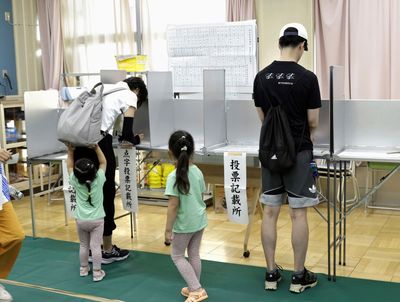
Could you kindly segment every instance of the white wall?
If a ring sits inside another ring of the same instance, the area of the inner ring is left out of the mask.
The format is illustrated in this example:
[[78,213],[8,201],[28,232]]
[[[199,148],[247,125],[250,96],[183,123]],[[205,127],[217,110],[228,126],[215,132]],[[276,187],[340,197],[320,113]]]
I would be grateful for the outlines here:
[[313,34],[314,30],[313,13],[313,0],[256,0],[256,14],[259,37],[259,66],[260,70],[279,57],[279,50],[278,46],[279,34],[280,29],[287,23],[297,22],[303,24],[307,29],[309,37],[309,51],[305,52],[299,63],[308,69],[313,70],[314,62],[313,58],[314,54],[313,48],[314,38]]

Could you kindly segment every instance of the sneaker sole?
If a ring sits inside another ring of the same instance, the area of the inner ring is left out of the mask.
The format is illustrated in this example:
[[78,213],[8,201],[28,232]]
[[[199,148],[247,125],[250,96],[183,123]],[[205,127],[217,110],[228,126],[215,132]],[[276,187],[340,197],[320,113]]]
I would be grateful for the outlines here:
[[315,287],[317,285],[318,281],[314,281],[316,282],[307,285],[295,284],[291,284],[290,287],[290,292],[296,293],[300,293],[304,291],[305,289]]
[[128,258],[129,256],[129,254],[125,255],[127,256],[121,257],[115,257],[107,259],[108,258],[102,258],[102,264],[110,264],[114,262],[122,261]]
[[[109,264],[114,262],[118,260],[113,260],[107,259],[106,261],[103,257],[102,259],[102,262],[100,263],[105,264]],[[89,257],[88,260],[89,263],[93,263],[93,261],[92,257]]]
[[271,282],[265,281],[265,290],[277,290],[278,286],[278,282],[282,281],[281,280],[281,278],[280,278],[276,281]]

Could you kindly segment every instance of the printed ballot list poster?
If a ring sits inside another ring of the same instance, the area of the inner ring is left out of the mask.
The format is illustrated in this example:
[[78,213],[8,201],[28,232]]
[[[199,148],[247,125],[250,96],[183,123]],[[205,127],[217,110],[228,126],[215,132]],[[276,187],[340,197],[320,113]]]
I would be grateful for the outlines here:
[[169,71],[170,69],[173,73],[174,92],[201,92],[203,88],[203,69],[225,69],[225,79],[227,92],[238,93],[252,93],[253,89],[253,82],[258,70],[257,65],[257,26],[255,20],[249,20],[247,21],[218,23],[210,24],[186,24],[168,25],[166,32]]
[[230,221],[241,224],[248,224],[249,220],[248,213],[246,183],[247,179],[246,170],[246,153],[236,152],[224,152],[224,189],[228,216]]
[[136,169],[136,149],[132,147],[130,148],[120,148],[120,146],[117,150],[118,163],[119,171],[119,177],[121,194],[121,198],[124,210],[136,213],[138,210],[138,197],[137,192]]

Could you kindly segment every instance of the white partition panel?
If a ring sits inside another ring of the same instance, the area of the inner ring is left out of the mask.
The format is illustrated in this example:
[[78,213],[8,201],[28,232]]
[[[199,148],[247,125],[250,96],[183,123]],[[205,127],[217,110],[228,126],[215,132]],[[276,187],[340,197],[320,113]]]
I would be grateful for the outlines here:
[[225,100],[225,70],[204,70],[203,75],[203,95],[204,101],[203,105],[204,123],[204,147],[209,148],[226,144],[227,131],[226,127]]
[[319,112],[319,124],[316,131],[315,136],[314,147],[317,148],[324,148],[328,149],[329,148],[330,138],[330,127],[329,104],[329,100],[322,100],[322,105]]
[[400,100],[351,100],[346,102],[345,103],[345,126],[346,130],[345,135],[345,143],[347,147],[383,147],[388,149],[400,147],[400,120],[399,116],[400,108]]
[[120,81],[122,81],[127,78],[127,74],[126,70],[100,70],[100,81],[104,84],[115,84]]
[[173,106],[174,116],[173,120],[174,126],[174,130],[184,130],[188,132],[192,135],[195,142],[195,150],[202,150],[204,147],[204,131],[203,108],[203,100],[183,99],[175,99],[173,102]]
[[261,128],[261,122],[258,116],[256,108],[253,100],[227,100],[227,137],[228,143],[234,145],[255,146],[257,151],[258,149],[260,132]]
[[149,108],[149,102],[144,102],[138,109],[135,114],[133,129],[135,134],[143,134],[144,138],[141,140],[141,144],[149,145],[150,143],[150,139]]
[[154,147],[166,146],[170,135],[173,131],[174,128],[173,123],[173,117],[174,117],[172,104],[173,100],[172,77],[172,72],[147,72],[147,86],[149,94],[149,108],[150,142],[151,146]]
[[46,91],[29,91],[24,93],[25,119],[26,125],[27,147],[27,154],[28,158],[32,158],[59,152],[66,150],[66,146],[57,139],[57,128],[59,117],[61,114],[62,110],[58,108],[58,90],[48,90]]

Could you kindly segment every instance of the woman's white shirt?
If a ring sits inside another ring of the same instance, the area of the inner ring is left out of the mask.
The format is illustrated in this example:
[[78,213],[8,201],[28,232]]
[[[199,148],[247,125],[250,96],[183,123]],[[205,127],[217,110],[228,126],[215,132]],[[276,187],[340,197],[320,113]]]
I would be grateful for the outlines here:
[[113,89],[121,87],[126,88],[126,89],[115,92],[108,95],[104,96],[103,103],[102,120],[101,131],[106,131],[109,127],[108,133],[112,134],[114,125],[118,117],[121,113],[125,113],[129,107],[137,108],[137,98],[136,94],[129,89],[128,85],[124,82],[119,82],[116,84],[105,84],[103,94]]

